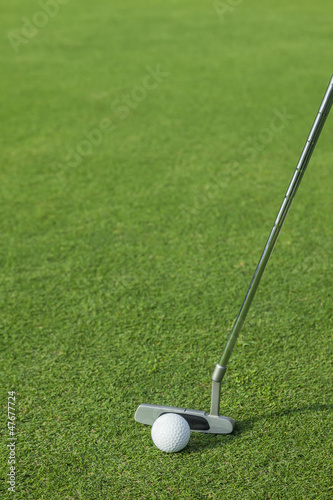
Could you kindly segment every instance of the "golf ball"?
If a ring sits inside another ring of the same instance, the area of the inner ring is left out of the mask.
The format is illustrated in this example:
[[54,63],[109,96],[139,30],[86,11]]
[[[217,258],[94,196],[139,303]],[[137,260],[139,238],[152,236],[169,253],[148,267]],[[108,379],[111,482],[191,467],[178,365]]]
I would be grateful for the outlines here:
[[188,423],[181,415],[174,413],[166,413],[157,418],[152,427],[151,433],[154,444],[162,451],[169,453],[181,451],[188,444],[190,437],[190,427]]

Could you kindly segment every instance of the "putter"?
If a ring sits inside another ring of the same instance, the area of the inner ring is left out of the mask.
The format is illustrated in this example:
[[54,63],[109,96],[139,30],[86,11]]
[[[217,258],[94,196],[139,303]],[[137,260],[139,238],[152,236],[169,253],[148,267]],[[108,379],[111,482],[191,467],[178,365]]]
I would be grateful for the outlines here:
[[235,424],[234,420],[228,417],[219,415],[220,405],[221,384],[227,369],[228,362],[249,309],[270,256],[277,240],[278,236],[305,171],[315,147],[333,102],[333,75],[328,87],[299,160],[287,191],[260,259],[237,317],[232,329],[220,361],[216,365],[212,377],[211,409],[209,414],[204,411],[150,404],[141,404],[138,408],[134,417],[137,422],[151,426],[160,415],[167,413],[176,413],[182,416],[189,423],[191,431],[216,434],[227,434],[232,432]]

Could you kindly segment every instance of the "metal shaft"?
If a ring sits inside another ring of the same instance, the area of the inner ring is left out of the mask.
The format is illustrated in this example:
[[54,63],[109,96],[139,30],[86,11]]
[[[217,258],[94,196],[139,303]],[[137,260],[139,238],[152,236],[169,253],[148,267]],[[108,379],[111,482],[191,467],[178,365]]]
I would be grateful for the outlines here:
[[290,207],[307,166],[315,147],[325,122],[333,103],[333,75],[328,87],[299,160],[295,171],[281,206],[274,224],[254,274],[244,300],[232,329],[220,361],[216,366],[213,375],[212,413],[216,414],[219,410],[219,395],[221,382],[224,376],[228,362],[257,289],[262,276]]

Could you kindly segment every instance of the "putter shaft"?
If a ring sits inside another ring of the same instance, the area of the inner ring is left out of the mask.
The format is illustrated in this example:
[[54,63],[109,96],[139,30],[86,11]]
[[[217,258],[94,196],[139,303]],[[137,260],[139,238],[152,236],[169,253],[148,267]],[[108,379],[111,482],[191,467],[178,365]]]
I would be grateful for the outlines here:
[[332,76],[318,112],[299,160],[287,191],[266,244],[252,279],[244,300],[232,329],[220,361],[216,366],[212,377],[213,383],[211,409],[211,414],[218,414],[221,384],[227,368],[227,364],[231,355],[257,289],[286,217],[308,164],[333,103],[333,76]]

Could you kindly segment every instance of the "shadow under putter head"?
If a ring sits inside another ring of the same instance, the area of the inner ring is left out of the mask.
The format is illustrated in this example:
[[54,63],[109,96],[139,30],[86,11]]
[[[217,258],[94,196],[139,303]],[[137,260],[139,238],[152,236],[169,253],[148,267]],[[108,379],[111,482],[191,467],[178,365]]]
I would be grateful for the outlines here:
[[176,413],[182,416],[189,424],[191,431],[216,434],[227,434],[232,432],[234,428],[234,422],[231,418],[219,415],[219,410],[221,387],[221,383],[227,368],[227,364],[251,304],[268,261],[297,190],[333,103],[333,76],[329,84],[301,155],[272,229],[254,274],[242,305],[229,337],[220,361],[216,366],[212,378],[213,383],[212,387],[211,410],[209,414],[203,411],[168,406],[141,404],[135,414],[135,421],[152,426],[158,417],[166,413]]

